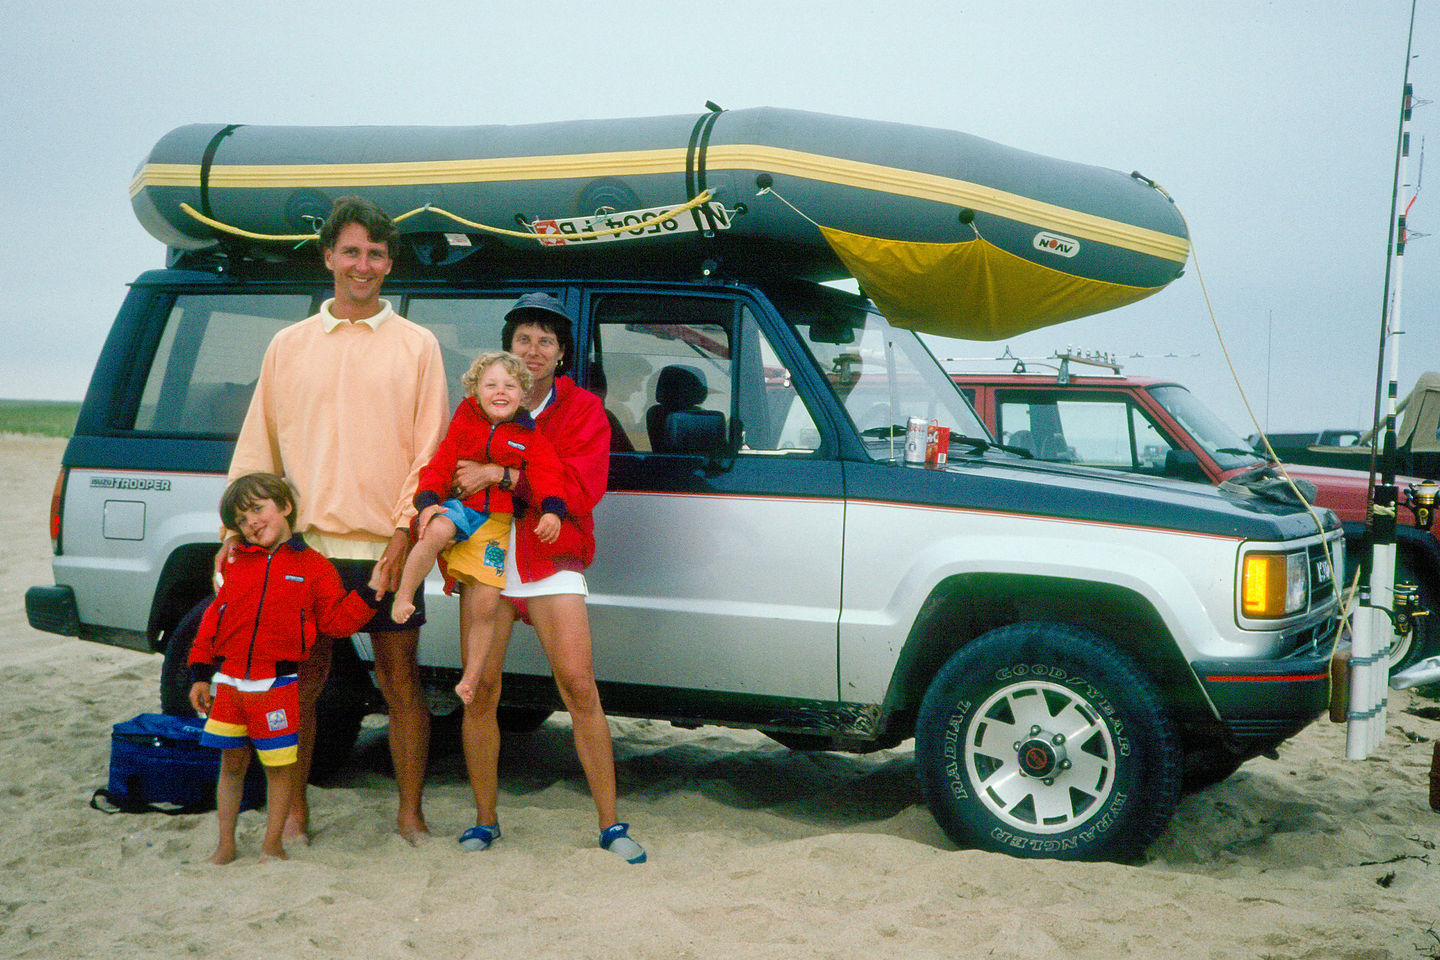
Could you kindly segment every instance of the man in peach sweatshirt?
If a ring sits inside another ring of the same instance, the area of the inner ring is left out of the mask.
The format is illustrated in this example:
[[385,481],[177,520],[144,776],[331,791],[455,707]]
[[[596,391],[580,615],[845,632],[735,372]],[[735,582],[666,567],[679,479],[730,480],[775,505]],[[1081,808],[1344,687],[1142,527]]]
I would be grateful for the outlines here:
[[[229,470],[230,479],[258,471],[285,476],[297,490],[300,508],[295,531],[336,566],[347,589],[363,589],[373,576],[395,590],[409,549],[408,529],[418,473],[432,455],[449,415],[446,382],[439,344],[431,332],[399,316],[379,294],[399,247],[394,223],[378,206],[360,197],[338,199],[319,235],[325,265],[334,277],[334,298],[324,302],[317,314],[278,332],[270,343]],[[389,740],[399,795],[397,830],[413,845],[429,835],[422,808],[423,783],[428,756],[429,716],[415,658],[424,605],[402,626],[388,619],[393,597],[386,596],[366,629],[374,645],[376,679],[389,708]],[[309,842],[309,814],[305,791],[314,744],[315,704],[330,668],[331,644],[327,637],[300,668],[301,725],[297,783],[285,838]],[[221,574],[233,543],[228,537],[216,560]]]

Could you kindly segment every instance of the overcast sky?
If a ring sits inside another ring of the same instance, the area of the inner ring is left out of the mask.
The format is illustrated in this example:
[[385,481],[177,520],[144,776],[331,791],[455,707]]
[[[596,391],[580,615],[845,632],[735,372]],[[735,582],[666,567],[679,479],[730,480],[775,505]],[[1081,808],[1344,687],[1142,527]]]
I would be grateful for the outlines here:
[[[157,138],[184,123],[463,125],[698,113],[708,98],[727,108],[777,106],[959,130],[1053,157],[1146,174],[1167,189],[1187,218],[1211,303],[1256,414],[1272,429],[1349,426],[1368,420],[1373,400],[1394,155],[1410,0],[1309,2],[1092,0],[1088,3],[987,0],[919,2],[682,2],[317,4],[299,1],[72,3],[7,0],[0,50],[3,250],[0,254],[0,397],[79,399],[128,280],[163,263],[164,248],[141,229],[131,213],[127,184]],[[1180,281],[1140,304],[1013,339],[1010,351],[1032,357],[1070,346],[1122,355],[1127,373],[1179,379],[1244,434],[1252,431],[1212,328],[1193,259]],[[1432,158],[1410,226],[1437,236],[1414,241],[1404,260],[1401,392],[1424,370],[1440,368],[1440,137],[1429,136]],[[1411,73],[1418,97],[1440,99],[1440,0],[1420,0]],[[1410,170],[1414,180],[1422,139],[1440,130],[1439,103],[1416,110]],[[1008,344],[946,341],[936,352],[967,357],[997,354]]]

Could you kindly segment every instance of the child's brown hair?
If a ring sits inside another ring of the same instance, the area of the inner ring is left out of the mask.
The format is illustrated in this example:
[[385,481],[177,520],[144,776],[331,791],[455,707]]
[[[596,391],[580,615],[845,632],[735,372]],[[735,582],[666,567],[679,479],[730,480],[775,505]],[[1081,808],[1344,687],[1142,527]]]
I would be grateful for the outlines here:
[[485,369],[494,364],[498,363],[521,384],[522,394],[528,394],[533,384],[533,377],[525,363],[518,355],[504,351],[491,351],[479,355],[462,378],[462,384],[468,397],[476,395],[479,382]]
[[269,473],[251,473],[238,478],[228,485],[220,501],[220,516],[226,529],[240,532],[239,514],[255,505],[258,501],[267,499],[273,501],[279,509],[285,513],[287,524],[294,530],[297,511],[295,494],[283,478]]

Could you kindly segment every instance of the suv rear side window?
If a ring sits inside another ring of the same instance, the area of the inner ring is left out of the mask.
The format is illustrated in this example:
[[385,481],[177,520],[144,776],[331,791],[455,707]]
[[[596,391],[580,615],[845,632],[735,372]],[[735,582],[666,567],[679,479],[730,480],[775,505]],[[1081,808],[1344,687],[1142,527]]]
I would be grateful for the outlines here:
[[233,436],[239,433],[269,340],[279,329],[310,314],[313,299],[307,294],[186,294],[177,297],[170,311],[132,423],[112,424],[121,429],[172,434]]

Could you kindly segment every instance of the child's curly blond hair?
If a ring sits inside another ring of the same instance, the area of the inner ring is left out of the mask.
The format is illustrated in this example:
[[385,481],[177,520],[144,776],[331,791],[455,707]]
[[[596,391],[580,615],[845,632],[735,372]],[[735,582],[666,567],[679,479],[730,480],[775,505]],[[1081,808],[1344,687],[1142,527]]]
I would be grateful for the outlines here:
[[479,355],[462,378],[462,384],[468,396],[475,396],[484,371],[490,366],[498,363],[519,382],[523,394],[528,394],[533,384],[533,377],[522,359],[516,354],[503,351],[491,351]]

